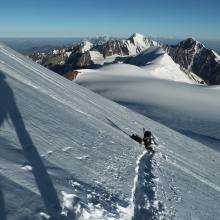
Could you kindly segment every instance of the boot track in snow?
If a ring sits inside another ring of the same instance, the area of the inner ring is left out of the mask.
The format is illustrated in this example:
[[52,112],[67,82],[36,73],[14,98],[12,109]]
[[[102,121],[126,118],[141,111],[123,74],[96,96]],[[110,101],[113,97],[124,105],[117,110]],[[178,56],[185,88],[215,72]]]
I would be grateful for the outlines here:
[[134,180],[134,186],[132,194],[133,206],[133,213],[132,220],[160,219],[161,216],[164,211],[164,207],[162,203],[158,201],[157,202],[156,193],[157,187],[155,182],[156,178],[153,172],[154,168],[155,162],[153,158],[155,153],[151,153],[145,152],[138,158],[137,162],[137,166],[136,171],[137,174]]

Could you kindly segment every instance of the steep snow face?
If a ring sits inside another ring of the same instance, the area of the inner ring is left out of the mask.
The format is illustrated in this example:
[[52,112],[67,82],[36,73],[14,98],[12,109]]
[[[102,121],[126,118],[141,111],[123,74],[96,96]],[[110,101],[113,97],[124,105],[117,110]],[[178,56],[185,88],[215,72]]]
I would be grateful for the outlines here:
[[[64,214],[71,211],[71,207],[80,207],[77,215],[95,216],[97,212],[101,213],[100,219],[110,216],[117,218],[121,215],[117,207],[125,208],[129,206],[133,185],[133,180],[135,176],[136,158],[144,151],[125,134],[140,133],[143,126],[143,117],[129,111],[125,108],[94,94],[90,91],[72,83],[6,47],[1,44],[0,49],[0,124],[0,173],[1,179],[0,192],[0,210],[6,214],[8,219],[33,219],[33,216],[51,216],[56,217],[61,210]],[[63,205],[60,203],[65,196]],[[74,196],[67,196],[67,194],[74,194]]]
[[106,97],[132,108],[141,113],[163,122],[172,127],[179,130],[184,130],[201,134],[207,135],[212,137],[219,138],[220,126],[220,120],[219,116],[220,106],[219,102],[217,101],[220,94],[218,90],[214,90],[207,87],[180,83],[157,79],[150,77],[143,69],[129,65],[122,64],[120,65],[114,65],[102,68],[91,73],[79,74],[76,80],[76,82]]
[[[220,200],[219,193],[220,176],[219,171],[220,161],[219,152],[199,142],[195,141],[145,117],[129,110],[69,81],[46,69],[4,46],[0,44],[0,209],[0,219],[6,220],[61,219],[69,220],[76,219],[82,220],[149,219],[188,219],[192,218],[203,220],[212,219],[217,220],[220,214],[219,205]],[[136,133],[141,135],[143,127],[149,128],[155,136],[158,143],[155,154],[148,154],[134,141],[128,137],[129,134]],[[138,71],[138,67],[133,66],[132,71]],[[126,67],[123,73],[126,77]]]
[[91,57],[91,61],[95,64],[98,64],[103,65],[104,62],[104,58],[102,54],[97,51],[89,51],[90,57]]
[[200,77],[195,77],[191,74],[189,73],[188,75],[184,72],[180,70],[180,66],[174,62],[170,56],[160,47],[150,47],[150,48],[144,51],[132,58],[127,61],[127,63],[141,67],[143,69],[149,74],[156,77],[169,80],[184,82],[191,83],[195,83],[203,80],[198,78]]
[[138,33],[134,33],[131,38],[133,39],[135,45],[136,44],[140,44],[144,45],[144,36],[143,35]]

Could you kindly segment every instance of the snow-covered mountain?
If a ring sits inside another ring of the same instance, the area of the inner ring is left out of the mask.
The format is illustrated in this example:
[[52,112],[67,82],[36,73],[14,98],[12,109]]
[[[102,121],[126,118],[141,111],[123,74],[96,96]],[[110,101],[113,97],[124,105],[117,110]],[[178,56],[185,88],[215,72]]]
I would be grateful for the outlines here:
[[58,49],[52,51],[47,54],[43,53],[35,53],[29,57],[50,69],[55,71],[62,75],[70,71],[76,70],[77,68],[88,67],[93,68],[102,65],[105,63],[110,63],[114,62],[117,57],[135,55],[148,48],[152,46],[157,46],[161,45],[157,42],[147,38],[140,34],[135,33],[132,36],[125,40],[117,39],[110,39],[106,41],[104,40],[100,42],[100,40],[91,42],[87,41],[84,41],[75,45],[71,47]]
[[138,33],[134,33],[129,39],[125,41],[125,43],[127,46],[129,51],[129,55],[135,55],[153,46],[160,46],[160,43],[153,40],[149,39]]
[[[136,33],[127,39],[115,39],[113,38],[109,39],[105,38],[100,40],[94,41],[91,43],[88,41],[81,42],[76,44],[71,47],[52,50],[48,53],[35,53],[30,57],[35,61],[56,72],[62,75],[72,72],[80,68],[89,68],[96,69],[102,66],[114,63],[130,63],[129,60],[136,56],[131,63],[137,65],[137,59],[139,64],[141,59],[142,59],[141,63],[147,63],[149,54],[146,56],[144,51],[156,47],[163,48],[164,52],[163,58],[170,62],[163,62],[162,67],[160,71],[153,69],[149,72],[153,72],[155,75],[165,77],[170,76],[166,79],[178,79],[180,75],[187,75],[183,77],[180,77],[180,81],[184,78],[188,78],[193,82],[211,85],[220,83],[220,59],[218,54],[214,51],[207,48],[199,42],[190,38],[180,42],[178,45],[172,46],[160,44],[159,42],[149,39],[140,34]],[[167,65],[164,73],[162,72],[165,64]],[[171,75],[168,71],[176,69]],[[179,65],[174,65],[171,59]]]
[[168,45],[164,47],[167,52],[173,59],[176,63],[177,63],[187,71],[190,71],[194,73],[201,78],[208,84],[212,85],[216,84],[220,84],[220,56],[214,51],[207,48],[201,43],[191,38],[182,41],[177,45],[172,46],[168,46]]
[[[3,45],[0,45],[0,193],[0,219],[21,220],[50,219],[109,220],[120,219],[124,220],[161,219],[183,219],[218,220],[220,213],[219,209],[220,195],[220,177],[219,173],[220,155],[217,147],[214,148],[214,143],[219,143],[217,139],[211,139],[219,132],[216,128],[217,120],[213,123],[213,130],[209,131],[212,136],[205,139],[190,138],[98,95],[70,81],[35,63]],[[105,75],[101,74],[91,78],[88,82],[100,80],[104,84],[102,94],[116,94],[117,90],[121,92],[119,98],[131,95],[128,101],[135,100],[136,110],[144,97],[148,97],[147,103],[155,100],[162,105],[168,101],[164,98],[150,97],[156,92],[155,88],[139,97],[139,91],[144,88],[145,78],[140,78],[134,75],[140,67],[130,66],[133,72],[128,72],[120,68],[121,73],[120,78],[110,65],[111,71],[104,71]],[[143,127],[150,129],[156,138],[159,145],[155,149],[155,154],[149,154],[127,135],[134,133],[141,135]],[[219,111],[217,107],[211,113],[208,104],[213,108],[212,102],[206,102],[208,113],[214,118]],[[203,91],[203,97],[218,94],[218,89]],[[114,72],[114,77],[118,77],[115,87],[116,91],[112,91],[113,85],[109,80]],[[171,94],[176,92],[177,87],[172,87],[169,91],[161,86],[160,90]],[[203,124],[202,131],[209,119],[206,113],[206,118],[198,126]],[[151,82],[159,82],[148,77]],[[179,115],[184,116],[185,109]],[[190,87],[183,83],[182,87]],[[121,90],[117,89],[117,85],[121,86]],[[185,102],[184,96],[179,98]],[[99,93],[102,90],[99,83]],[[132,94],[136,87],[136,93]]]
[[105,43],[101,45],[96,46],[95,49],[96,49],[101,53],[102,53],[104,57],[112,56],[115,55],[122,56],[126,56],[135,55],[152,46],[159,46],[160,44],[154,40],[148,39],[142,35],[137,33],[134,34],[126,40],[114,40],[108,41]]
[[202,79],[200,78],[196,75],[190,72],[187,73],[181,70],[180,66],[174,62],[170,56],[160,47],[153,47],[153,46],[148,49],[142,52],[135,56],[128,58],[125,62],[125,63],[135,65],[140,67],[145,70],[146,73],[152,76],[156,76],[156,77],[169,80],[176,81],[191,83],[202,82]]

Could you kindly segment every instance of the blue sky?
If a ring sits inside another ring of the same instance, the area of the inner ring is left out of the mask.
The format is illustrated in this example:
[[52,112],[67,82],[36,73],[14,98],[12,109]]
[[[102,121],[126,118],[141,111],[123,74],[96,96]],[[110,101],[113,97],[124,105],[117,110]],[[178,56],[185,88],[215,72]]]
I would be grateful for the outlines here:
[[220,0],[140,0],[55,0],[0,0],[0,37],[85,37],[103,35],[125,37],[130,36],[133,32],[138,32],[148,36],[172,38],[178,38],[193,37],[203,39],[213,39],[220,40],[220,18],[219,14],[220,8]]

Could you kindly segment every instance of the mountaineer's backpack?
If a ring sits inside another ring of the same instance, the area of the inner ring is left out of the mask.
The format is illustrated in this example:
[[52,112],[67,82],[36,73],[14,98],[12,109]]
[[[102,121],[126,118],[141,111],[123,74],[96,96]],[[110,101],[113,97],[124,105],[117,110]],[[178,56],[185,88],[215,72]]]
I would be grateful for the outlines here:
[[151,145],[152,141],[152,136],[151,131],[145,131],[144,134],[143,140],[145,147],[147,147]]

